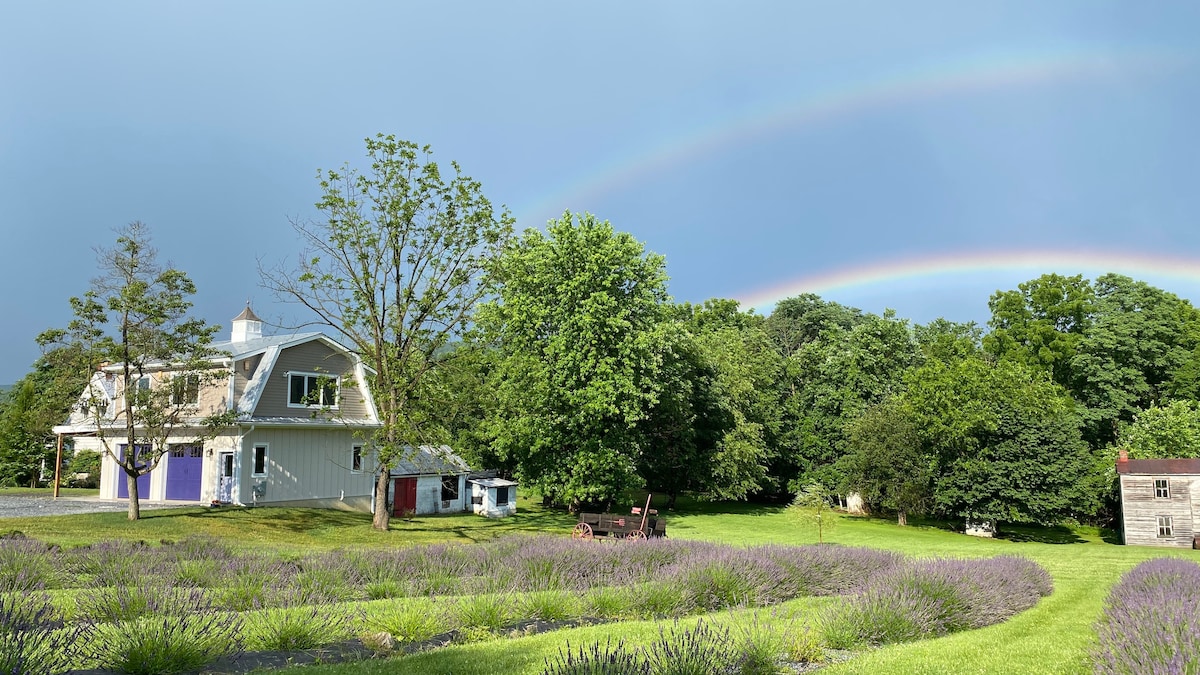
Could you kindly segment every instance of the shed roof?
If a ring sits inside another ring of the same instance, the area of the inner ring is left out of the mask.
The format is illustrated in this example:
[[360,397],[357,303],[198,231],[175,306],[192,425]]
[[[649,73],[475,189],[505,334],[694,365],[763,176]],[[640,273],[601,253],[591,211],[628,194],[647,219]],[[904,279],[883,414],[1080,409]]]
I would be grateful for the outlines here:
[[470,483],[474,483],[486,488],[500,487],[517,486],[517,482],[505,479],[497,478],[485,478],[483,479],[471,479],[467,481]]
[[1200,459],[1130,459],[1117,462],[1117,471],[1121,474],[1200,474]]
[[394,476],[445,474],[460,474],[469,472],[470,468],[464,460],[453,452],[449,446],[422,445],[411,457],[407,457],[400,459],[388,474]]

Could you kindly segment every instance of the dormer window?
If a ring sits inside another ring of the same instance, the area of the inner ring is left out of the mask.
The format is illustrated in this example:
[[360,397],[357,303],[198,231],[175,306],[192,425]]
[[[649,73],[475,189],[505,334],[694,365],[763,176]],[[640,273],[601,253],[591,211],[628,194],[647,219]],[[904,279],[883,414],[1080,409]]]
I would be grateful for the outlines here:
[[338,378],[315,373],[303,373],[289,372],[288,377],[289,407],[320,408],[337,408]]
[[139,407],[148,402],[151,394],[152,380],[151,376],[147,375],[142,375],[133,378],[131,383],[132,395],[130,403],[134,407]]

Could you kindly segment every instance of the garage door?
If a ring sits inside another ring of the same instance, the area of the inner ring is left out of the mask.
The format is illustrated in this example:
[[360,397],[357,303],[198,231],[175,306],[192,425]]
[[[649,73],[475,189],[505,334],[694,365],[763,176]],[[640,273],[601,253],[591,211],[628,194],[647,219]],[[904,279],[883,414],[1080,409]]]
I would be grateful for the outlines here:
[[167,460],[165,493],[166,499],[196,501],[200,499],[203,458],[203,447],[199,445],[171,445]]
[[[128,490],[127,475],[124,471],[118,467],[117,472],[117,497],[126,499],[129,497]],[[138,477],[137,484],[139,499],[145,499],[149,497],[150,485],[150,475],[147,473]],[[150,446],[146,445],[137,445],[135,448],[138,454],[149,452]],[[127,445],[121,444],[118,450],[120,457],[124,458]],[[144,466],[144,462],[138,462],[138,465]]]

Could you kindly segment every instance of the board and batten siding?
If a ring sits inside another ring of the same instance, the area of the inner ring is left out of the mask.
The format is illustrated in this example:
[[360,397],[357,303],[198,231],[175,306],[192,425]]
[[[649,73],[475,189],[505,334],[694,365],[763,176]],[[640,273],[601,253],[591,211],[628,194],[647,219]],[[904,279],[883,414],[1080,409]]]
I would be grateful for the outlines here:
[[255,417],[308,417],[315,409],[288,407],[288,372],[317,373],[340,377],[340,386],[338,396],[337,416],[352,419],[365,419],[369,417],[368,409],[354,372],[354,365],[351,359],[318,340],[314,340],[282,350],[268,379],[254,413]]
[[[345,502],[348,507],[357,508],[365,496],[368,500],[373,493],[374,482],[373,460],[365,456],[361,473],[351,471],[352,450],[355,445],[362,445],[363,441],[348,429],[273,429],[260,427],[244,436],[240,482],[241,502],[251,503],[254,485],[266,481],[257,503],[300,502]],[[254,446],[267,444],[267,474],[265,478],[253,476]]]
[[[1200,477],[1172,475],[1155,476],[1151,475],[1122,475],[1120,479],[1123,511],[1124,542],[1129,545],[1136,545],[1192,548],[1195,530],[1194,515],[1196,511],[1196,499],[1200,497]],[[1171,516],[1173,537],[1158,537],[1158,520],[1159,516]],[[1169,498],[1159,498],[1155,496],[1154,482],[1156,478],[1169,480]]]

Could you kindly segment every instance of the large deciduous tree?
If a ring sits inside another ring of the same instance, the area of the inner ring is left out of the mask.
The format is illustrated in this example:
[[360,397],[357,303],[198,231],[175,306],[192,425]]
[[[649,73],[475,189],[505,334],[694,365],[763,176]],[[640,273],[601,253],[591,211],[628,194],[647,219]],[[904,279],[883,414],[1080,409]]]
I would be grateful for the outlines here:
[[371,439],[379,460],[374,503],[374,528],[388,529],[387,491],[390,468],[422,444],[443,442],[449,435],[432,374],[454,351],[447,348],[466,331],[476,305],[486,293],[489,266],[511,238],[513,220],[506,211],[497,212],[483,194],[481,184],[463,174],[458,164],[451,162],[452,175],[446,178],[428,148],[381,134],[365,141],[371,168],[363,172],[350,167],[319,173],[321,218],[291,222],[306,248],[296,266],[261,270],[265,285],[281,299],[301,304],[316,317],[313,323],[327,327],[344,337],[370,368],[369,381],[383,426]]
[[638,426],[658,397],[661,358],[675,335],[663,318],[667,296],[664,258],[646,251],[642,243],[592,216],[567,214],[549,223],[546,232],[528,229],[504,256],[497,279],[497,299],[479,314],[501,356],[495,372],[499,405],[489,424],[497,449],[515,460],[522,483],[540,491],[547,499],[574,507],[613,502],[622,490],[637,486],[636,466],[644,445]]
[[1120,442],[1121,447],[1128,449],[1130,457],[1141,459],[1193,458],[1200,457],[1200,405],[1196,401],[1176,400],[1161,406],[1154,406],[1139,413],[1135,421],[1124,429]]
[[70,409],[76,402],[88,379],[87,365],[80,362],[79,349],[60,348],[50,350],[35,362],[32,370],[23,377],[0,403],[0,485],[34,485],[41,476],[42,468],[55,453],[51,448],[55,440],[52,427],[66,418]]
[[212,337],[219,328],[189,315],[195,286],[186,273],[171,266],[160,266],[146,226],[137,221],[119,231],[115,247],[97,249],[100,273],[84,296],[70,298],[74,316],[66,329],[50,329],[37,337],[42,347],[60,347],[76,355],[84,379],[98,368],[111,364],[116,380],[116,404],[112,410],[97,386],[86,386],[83,403],[92,430],[100,440],[104,451],[124,472],[128,487],[128,519],[137,520],[141,515],[136,478],[153,470],[167,450],[169,440],[197,442],[211,436],[233,421],[225,410],[197,419],[194,399],[181,395],[180,384],[195,392],[227,374],[213,365]]

